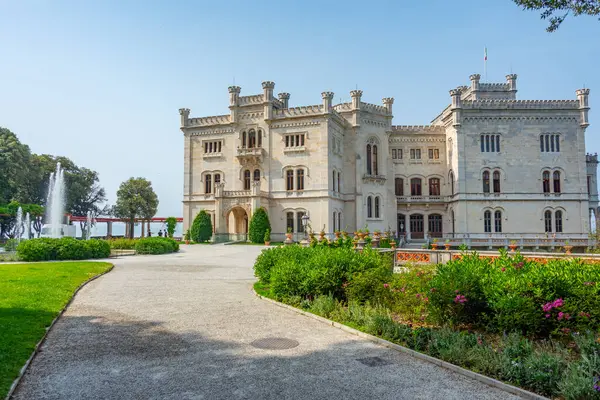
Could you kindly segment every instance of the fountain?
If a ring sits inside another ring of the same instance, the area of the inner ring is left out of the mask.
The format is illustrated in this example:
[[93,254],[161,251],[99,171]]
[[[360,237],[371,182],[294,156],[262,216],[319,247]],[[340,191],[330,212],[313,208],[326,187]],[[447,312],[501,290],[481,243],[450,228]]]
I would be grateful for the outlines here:
[[65,188],[64,179],[64,174],[60,164],[57,162],[56,171],[50,174],[49,181],[48,196],[46,206],[46,223],[50,229],[49,236],[55,238],[59,238],[63,236],[62,231],[62,225],[64,213]]
[[19,242],[23,233],[23,212],[22,207],[19,206],[17,210],[16,217],[16,222],[13,234],[13,237],[17,240],[17,244]]
[[30,214],[31,213],[27,212],[25,218],[25,223],[24,232],[26,235],[26,239],[30,239],[31,237],[31,223]]

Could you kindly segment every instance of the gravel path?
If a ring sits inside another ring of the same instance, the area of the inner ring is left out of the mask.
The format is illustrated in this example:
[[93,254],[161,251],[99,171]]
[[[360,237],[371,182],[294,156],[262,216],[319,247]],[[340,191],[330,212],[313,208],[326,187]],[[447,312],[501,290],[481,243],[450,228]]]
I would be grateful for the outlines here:
[[[385,348],[257,298],[251,291],[253,279],[252,264],[262,248],[253,246],[182,246],[181,252],[175,255],[124,257],[115,261],[115,270],[85,287],[55,326],[15,393],[15,399],[334,399],[518,399],[513,396],[433,365]],[[267,337],[278,337],[296,340],[299,346],[284,350],[265,350],[251,346],[252,341]]]

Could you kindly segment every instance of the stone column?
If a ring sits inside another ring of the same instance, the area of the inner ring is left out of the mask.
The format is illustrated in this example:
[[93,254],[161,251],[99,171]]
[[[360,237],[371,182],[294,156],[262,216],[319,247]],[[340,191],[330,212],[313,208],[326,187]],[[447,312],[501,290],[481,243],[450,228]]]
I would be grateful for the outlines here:
[[223,207],[224,183],[215,184],[215,200],[214,223],[214,230],[215,234],[227,234],[227,225],[225,219]]
[[107,224],[107,233],[106,235],[109,240],[112,236],[112,221],[108,221]]

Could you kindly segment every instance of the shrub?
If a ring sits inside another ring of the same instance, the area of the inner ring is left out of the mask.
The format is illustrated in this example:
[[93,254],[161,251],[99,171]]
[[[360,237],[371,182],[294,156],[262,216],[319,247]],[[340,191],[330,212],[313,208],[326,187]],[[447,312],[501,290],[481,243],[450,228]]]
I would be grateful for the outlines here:
[[88,240],[79,240],[69,237],[61,238],[41,238],[22,241],[17,248],[17,253],[20,259],[24,261],[70,260],[75,260],[101,258],[107,258],[110,254],[110,247],[109,243],[103,240],[92,239]]
[[262,206],[256,210],[252,216],[249,227],[249,238],[252,243],[263,243],[266,231],[271,228],[268,216],[266,211]]
[[267,229],[264,236],[264,242],[267,243],[271,241],[271,230],[269,229]]
[[210,215],[204,210],[201,210],[197,215],[194,220],[192,224],[191,231],[191,237],[194,242],[200,243],[208,241],[212,236],[212,224]]
[[108,241],[109,244],[111,249],[128,250],[130,250],[135,249],[136,239],[124,238],[121,238],[117,239],[112,239]]
[[10,252],[16,251],[16,250],[18,243],[17,239],[8,239],[5,244],[4,247],[5,251]]
[[174,240],[170,238],[158,237],[150,237],[137,240],[135,248],[137,254],[163,254],[175,252],[179,250],[179,244]]

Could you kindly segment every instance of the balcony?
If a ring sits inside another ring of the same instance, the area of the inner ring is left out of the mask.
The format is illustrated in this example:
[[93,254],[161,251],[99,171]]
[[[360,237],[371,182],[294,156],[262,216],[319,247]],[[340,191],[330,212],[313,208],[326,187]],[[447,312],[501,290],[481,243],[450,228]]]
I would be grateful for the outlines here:
[[385,175],[374,175],[367,174],[363,175],[363,182],[366,183],[376,183],[381,185],[385,184],[386,179]]
[[224,191],[223,193],[223,197],[238,197],[236,198],[245,197],[251,197],[252,194],[250,190],[235,190],[231,191]]
[[263,155],[264,153],[264,149],[260,147],[249,148],[245,148],[237,147],[237,157],[242,165],[254,165],[258,164],[262,162]]
[[444,203],[448,201],[448,196],[397,196],[397,203],[407,203],[418,204],[439,203]]
[[219,158],[223,157],[223,153],[221,152],[214,152],[212,153],[203,153],[203,157],[204,159],[215,158]]

